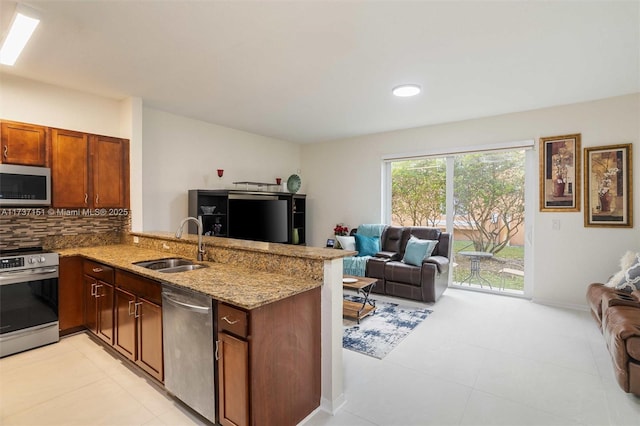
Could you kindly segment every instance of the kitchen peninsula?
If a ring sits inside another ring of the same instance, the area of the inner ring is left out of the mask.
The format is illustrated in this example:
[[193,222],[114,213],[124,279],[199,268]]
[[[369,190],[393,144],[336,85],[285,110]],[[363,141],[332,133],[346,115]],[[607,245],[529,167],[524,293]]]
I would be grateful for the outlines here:
[[[119,291],[118,277],[133,276],[157,285],[163,283],[189,289],[209,296],[218,308],[217,329],[221,348],[227,348],[229,341],[243,349],[239,353],[245,355],[244,371],[240,371],[241,381],[245,381],[238,395],[237,382],[226,389],[228,367],[218,363],[218,392],[220,423],[227,424],[227,418],[237,424],[271,424],[297,424],[322,404],[329,411],[342,401],[341,332],[341,258],[351,253],[335,250],[209,237],[204,238],[206,250],[204,268],[184,272],[167,274],[135,265],[134,262],[171,257],[196,258],[196,236],[188,236],[178,240],[172,233],[131,233],[125,237],[124,244],[61,249],[61,277],[68,273],[73,262],[96,263],[115,270],[114,291]],[[61,328],[72,325],[63,321],[66,309],[62,282],[60,318]],[[232,322],[221,321],[222,312],[238,314]],[[113,342],[117,340],[118,328],[116,312]],[[240,320],[240,328],[227,325]]]

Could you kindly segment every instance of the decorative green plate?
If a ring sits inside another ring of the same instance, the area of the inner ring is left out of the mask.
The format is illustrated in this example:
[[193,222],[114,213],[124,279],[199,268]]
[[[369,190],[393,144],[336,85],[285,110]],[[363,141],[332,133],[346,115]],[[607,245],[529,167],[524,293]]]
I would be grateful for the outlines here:
[[301,185],[301,179],[298,175],[294,174],[288,178],[287,183],[287,188],[289,192],[294,193],[295,193],[300,189]]

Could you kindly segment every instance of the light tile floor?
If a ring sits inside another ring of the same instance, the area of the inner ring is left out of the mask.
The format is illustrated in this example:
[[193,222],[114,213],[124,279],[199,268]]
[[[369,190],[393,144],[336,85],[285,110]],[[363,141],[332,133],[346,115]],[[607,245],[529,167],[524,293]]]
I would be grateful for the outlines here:
[[0,359],[0,425],[206,425],[206,421],[174,400],[149,378],[129,367],[116,356],[94,341],[85,332],[61,339],[58,343]]
[[[450,288],[432,308],[434,312],[382,361],[347,350],[343,351],[345,373],[344,382],[347,404],[334,416],[319,411],[305,422],[305,426],[444,425],[640,425],[640,398],[623,393],[615,382],[609,357],[602,336],[588,313],[540,305],[521,299]],[[153,425],[189,425],[206,423],[167,395],[156,385],[130,369],[85,334],[64,338],[60,343],[9,357],[0,360],[0,424]],[[417,305],[407,301],[377,296],[381,299]]]

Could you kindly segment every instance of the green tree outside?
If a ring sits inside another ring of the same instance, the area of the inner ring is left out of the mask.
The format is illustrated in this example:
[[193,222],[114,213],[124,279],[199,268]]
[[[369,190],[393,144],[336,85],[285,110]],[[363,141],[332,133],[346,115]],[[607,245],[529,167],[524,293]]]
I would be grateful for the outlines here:
[[454,177],[455,217],[457,222],[464,222],[466,226],[461,231],[473,242],[474,250],[496,254],[509,245],[510,240],[519,232],[524,220],[524,151],[511,151],[502,153],[483,154],[483,153],[455,156]]
[[392,167],[392,215],[394,222],[404,226],[436,226],[445,213],[446,192],[446,164],[444,159],[424,159],[393,162]]
[[[473,243],[474,250],[497,253],[505,248],[524,222],[524,151],[509,151],[507,152],[467,154],[456,156],[454,162],[455,221],[465,225],[457,228]],[[446,192],[446,160],[442,158],[427,158],[423,159],[392,162],[392,217],[395,223],[405,226],[436,226],[442,221],[445,214]]]

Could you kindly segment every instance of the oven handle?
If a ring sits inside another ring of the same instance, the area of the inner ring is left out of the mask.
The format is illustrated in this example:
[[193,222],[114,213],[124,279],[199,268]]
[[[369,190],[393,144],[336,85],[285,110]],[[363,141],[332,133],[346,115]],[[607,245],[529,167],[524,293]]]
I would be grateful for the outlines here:
[[37,269],[22,271],[0,273],[0,285],[5,285],[40,280],[47,279],[58,278],[58,268],[48,268],[46,269]]

